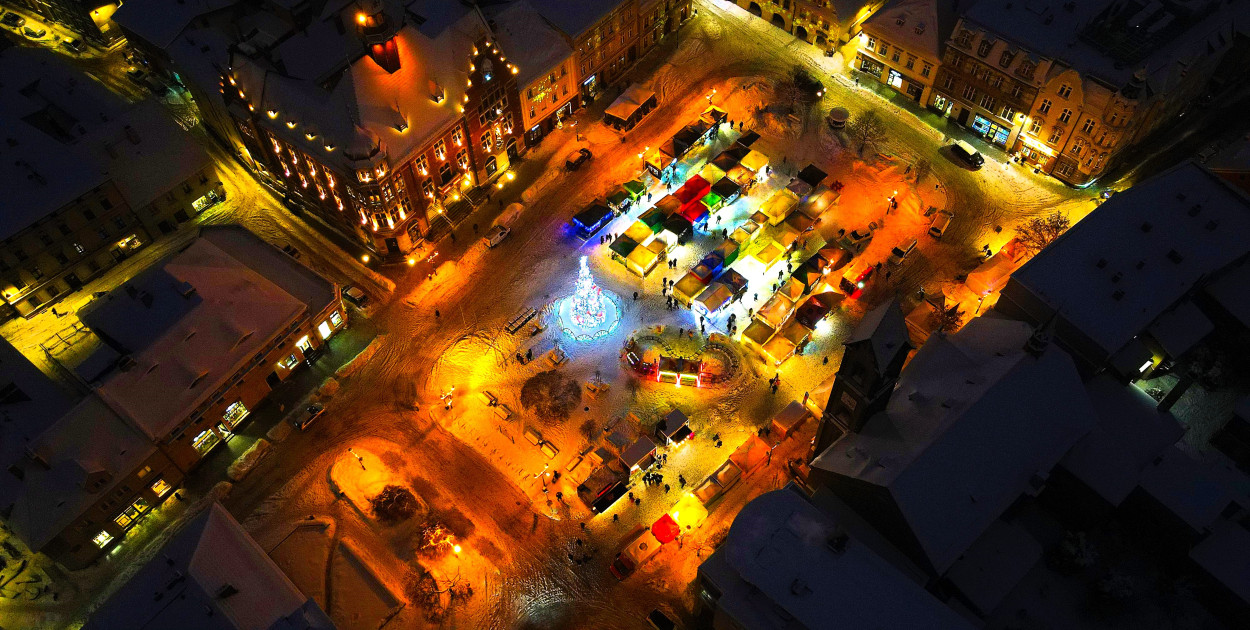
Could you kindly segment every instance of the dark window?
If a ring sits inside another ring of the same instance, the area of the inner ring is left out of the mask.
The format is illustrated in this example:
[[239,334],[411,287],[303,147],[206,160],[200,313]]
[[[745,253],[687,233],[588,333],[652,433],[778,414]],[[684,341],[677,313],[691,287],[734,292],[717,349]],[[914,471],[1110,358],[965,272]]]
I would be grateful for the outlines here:
[[102,209],[107,211],[113,207],[113,204],[110,199],[106,198],[102,198],[100,201],[100,205]]
[[126,226],[126,221],[124,217],[117,217],[113,220],[115,225],[118,229],[124,229]]
[[68,235],[72,233],[72,231],[67,225],[62,223],[57,226],[62,235]]
[[88,220],[93,220],[96,216],[94,212],[88,209],[83,209],[83,216]]

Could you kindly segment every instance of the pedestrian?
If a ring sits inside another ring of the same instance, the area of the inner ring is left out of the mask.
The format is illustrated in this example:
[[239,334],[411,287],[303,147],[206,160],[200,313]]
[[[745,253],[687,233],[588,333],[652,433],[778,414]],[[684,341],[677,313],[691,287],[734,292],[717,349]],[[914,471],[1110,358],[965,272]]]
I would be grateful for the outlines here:
[[449,236],[452,242],[456,242],[454,241],[456,240],[454,232],[449,232]]
[[516,359],[518,363],[523,365],[525,363],[523,358],[519,351],[515,354]]
[[629,491],[627,496],[631,501],[634,497],[634,495],[632,491]]
[[801,404],[805,405],[808,401],[809,397],[809,392],[805,392],[803,398],[803,403]]
[[822,361],[823,366],[828,364],[828,356],[825,356]]
[[[557,500],[563,501],[563,496],[561,491],[557,491],[556,496]],[[580,545],[580,540],[579,543]]]
[[855,78],[855,83],[858,88],[860,84],[859,79],[859,77],[857,75]]
[[739,121],[738,126],[740,131],[743,130],[744,121]]
[[636,301],[637,301],[638,297],[638,293],[639,292],[635,291],[633,293],[633,300]]
[[755,301],[758,301],[759,297],[758,298],[758,293],[754,293],[753,296]]
[[652,192],[648,191],[647,196],[647,200],[649,203],[652,199]]
[[892,272],[891,271],[887,271],[885,276],[886,280],[889,280],[890,277]]
[[472,223],[472,228],[475,233],[478,233],[479,229],[479,228],[478,224],[474,223],[473,225]]
[[635,506],[640,506],[641,502],[641,500],[640,498],[636,498],[634,502],[635,504]]
[[613,516],[613,522],[619,522],[619,514],[614,513]]
[[435,311],[435,315],[436,319],[441,317],[440,311],[436,309]]
[[668,484],[664,484],[664,489],[667,494],[670,490],[670,485]]
[[527,348],[526,357],[527,361],[532,360],[533,356],[533,352],[532,348],[528,349]]

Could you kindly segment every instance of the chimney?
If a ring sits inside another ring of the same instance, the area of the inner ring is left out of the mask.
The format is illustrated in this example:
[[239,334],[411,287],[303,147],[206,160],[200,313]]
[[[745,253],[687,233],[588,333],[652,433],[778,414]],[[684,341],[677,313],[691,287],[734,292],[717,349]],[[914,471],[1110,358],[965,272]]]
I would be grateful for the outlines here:
[[132,144],[138,145],[140,141],[138,134],[131,125],[126,125],[124,129],[126,137]]

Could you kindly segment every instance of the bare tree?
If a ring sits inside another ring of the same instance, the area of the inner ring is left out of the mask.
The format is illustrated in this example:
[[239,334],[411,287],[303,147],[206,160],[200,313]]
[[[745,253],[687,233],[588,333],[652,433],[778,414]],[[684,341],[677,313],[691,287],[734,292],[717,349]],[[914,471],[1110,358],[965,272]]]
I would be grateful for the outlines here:
[[915,180],[918,184],[923,182],[923,180],[932,170],[932,163],[926,158],[921,157],[913,164],[913,171],[915,175]]
[[884,122],[876,112],[870,110],[856,117],[847,128],[848,135],[853,141],[858,143],[858,153],[862,156],[863,152],[867,145],[876,144],[884,140],[887,135],[887,130]]
[[799,106],[802,102],[804,97],[802,89],[796,81],[794,75],[789,75],[777,81],[773,86],[773,94],[774,100],[786,108],[787,113],[793,113]]
[[931,302],[928,302],[934,311],[935,321],[933,328],[933,332],[953,332],[959,329],[962,324],[965,313],[960,309],[957,303],[948,307]]
[[1037,253],[1053,242],[1070,227],[1070,221],[1066,214],[1060,211],[1055,211],[1047,215],[1033,218],[1016,229],[1016,238],[1020,245],[1031,253]]

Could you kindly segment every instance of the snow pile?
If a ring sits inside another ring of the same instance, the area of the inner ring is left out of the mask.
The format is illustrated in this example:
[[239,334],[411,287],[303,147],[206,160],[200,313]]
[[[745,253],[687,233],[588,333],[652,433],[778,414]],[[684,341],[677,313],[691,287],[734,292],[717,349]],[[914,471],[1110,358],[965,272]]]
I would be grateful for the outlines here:
[[265,439],[259,439],[232,463],[227,470],[227,477],[236,482],[240,481],[249,474],[269,450],[272,446],[270,442]]

